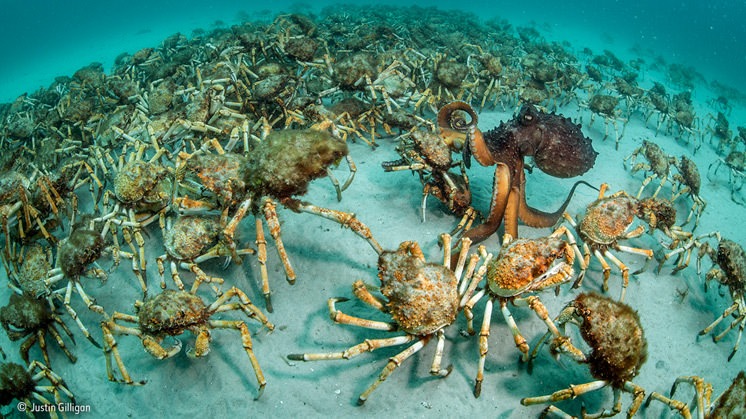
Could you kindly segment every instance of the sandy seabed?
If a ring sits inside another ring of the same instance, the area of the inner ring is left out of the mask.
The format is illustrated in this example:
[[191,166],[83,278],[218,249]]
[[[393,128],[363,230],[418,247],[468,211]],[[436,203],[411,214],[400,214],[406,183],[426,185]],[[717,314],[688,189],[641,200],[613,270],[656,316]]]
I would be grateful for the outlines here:
[[[50,339],[49,344],[53,369],[64,377],[82,410],[81,417],[165,417],[192,416],[196,411],[213,416],[331,417],[374,416],[420,417],[437,415],[465,417],[479,415],[502,418],[538,416],[544,406],[523,407],[519,402],[522,397],[541,395],[593,380],[586,367],[565,359],[558,363],[542,350],[531,375],[520,361],[509,329],[496,309],[493,316],[482,396],[476,400],[472,394],[478,359],[478,338],[462,335],[466,327],[462,314],[447,330],[444,364],[453,364],[452,374],[442,379],[428,375],[435,347],[432,343],[401,365],[361,408],[356,405],[358,395],[372,383],[389,358],[404,348],[387,348],[349,360],[318,362],[288,361],[287,353],[339,351],[370,338],[386,337],[392,334],[335,324],[328,317],[327,298],[335,296],[352,298],[351,285],[357,278],[377,285],[377,255],[364,240],[329,220],[281,209],[282,236],[298,278],[295,285],[288,284],[273,242],[269,240],[269,270],[274,310],[269,316],[276,329],[271,333],[257,323],[249,322],[256,353],[268,382],[262,398],[254,400],[258,387],[236,331],[214,330],[210,355],[202,359],[189,359],[184,352],[162,362],[147,355],[137,337],[118,336],[119,349],[132,378],[148,382],[143,387],[108,382],[103,352],[83,339],[67,316],[63,316],[78,339],[72,349],[79,361],[71,365]],[[672,277],[670,261],[658,275],[653,267],[631,278],[625,301],[638,311],[648,342],[648,359],[634,382],[649,391],[667,392],[677,375],[701,375],[713,384],[716,395],[723,391],[746,362],[743,349],[727,362],[738,333],[732,332],[717,344],[708,335],[697,339],[697,332],[712,322],[731,302],[726,289],[712,286],[705,292],[703,277],[711,262],[704,260],[701,277],[692,266]],[[420,220],[421,187],[417,177],[407,172],[384,173],[380,163],[397,158],[394,139],[382,139],[377,150],[359,142],[349,145],[358,170],[356,178],[339,203],[329,181],[316,180],[304,199],[321,206],[351,212],[368,225],[384,249],[394,249],[404,240],[418,240],[429,261],[438,262],[443,256],[437,244],[440,233],[452,230],[458,220],[431,197],[428,202],[426,223]],[[589,112],[572,105],[560,112],[572,118],[583,116],[583,131],[592,138],[599,155],[594,168],[582,177],[592,184],[610,183],[610,193],[623,189],[635,194],[645,176],[625,169],[621,161],[646,139],[654,140],[671,156],[692,155],[693,146],[662,133],[655,138],[653,125],[644,126],[639,114],[632,116],[617,151],[612,138],[602,142],[603,120],[588,127]],[[744,208],[732,202],[725,169],[708,181],[707,169],[718,157],[707,143],[694,156],[704,179],[701,194],[708,204],[696,233],[716,231],[739,243],[746,243],[746,229],[742,226]],[[132,303],[142,295],[138,284],[124,262],[110,277],[104,287],[95,279],[83,279],[84,286],[107,311],[133,312]],[[555,179],[536,171],[526,177],[529,204],[544,210],[556,210],[576,179]],[[219,260],[204,265],[205,270],[242,289],[263,309],[257,258],[248,256],[242,265],[232,265],[224,271]],[[486,214],[491,193],[492,168],[472,167],[470,173],[475,207]],[[612,404],[610,388],[556,405],[572,414],[579,414],[582,402],[591,413]],[[542,322],[527,308],[513,308],[516,323],[533,346],[545,330]],[[157,289],[158,277],[155,258],[163,252],[158,227],[148,228],[148,283]],[[551,290],[540,295],[553,316],[579,292],[565,285],[557,297]],[[387,317],[355,300],[338,304],[347,313],[386,321]],[[98,319],[75,295],[73,304],[97,340],[102,342]],[[598,195],[593,189],[580,187],[567,210],[577,215]],[[512,109],[502,112],[481,113],[479,126],[485,131],[512,117]],[[602,273],[599,263],[592,261],[582,291],[600,291]],[[658,232],[629,241],[629,245],[660,250],[659,242],[668,240]],[[253,245],[255,230],[251,216],[240,227],[238,239]],[[11,360],[19,361],[16,345],[2,332],[0,342]],[[670,414],[661,403],[640,411],[644,417],[664,417]],[[619,297],[622,275],[612,269],[609,296]],[[621,253],[620,258],[634,271],[643,266],[643,257]],[[550,230],[519,226],[521,236],[536,237],[548,234]],[[687,197],[678,203],[679,221],[683,220],[692,202]],[[496,254],[500,243],[495,235],[483,244]],[[695,102],[704,103],[710,93],[702,89],[695,94]],[[14,404],[3,409],[1,413],[21,417]],[[693,391],[681,388],[677,396],[688,401]],[[475,310],[476,321],[481,323],[484,301]],[[194,343],[193,336],[182,335],[185,349]],[[215,318],[240,319],[236,313],[225,313]],[[629,406],[630,395],[623,395],[623,410]],[[346,176],[344,165],[337,169],[340,178]],[[661,194],[670,196],[670,186],[663,187]],[[105,257],[100,263],[106,268],[112,262]],[[698,115],[706,115],[709,109],[697,108]],[[732,119],[745,113],[735,108]],[[181,275],[190,283],[191,273]]]

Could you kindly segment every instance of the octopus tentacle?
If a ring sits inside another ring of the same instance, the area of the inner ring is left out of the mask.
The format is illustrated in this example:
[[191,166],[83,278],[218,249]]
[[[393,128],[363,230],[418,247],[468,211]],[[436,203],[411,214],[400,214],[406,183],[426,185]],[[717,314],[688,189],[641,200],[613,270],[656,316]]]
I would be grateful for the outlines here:
[[468,237],[475,243],[481,242],[487,238],[497,230],[504,218],[506,209],[511,191],[512,176],[509,166],[504,163],[498,163],[496,169],[494,177],[493,194],[492,200],[490,206],[490,211],[488,216],[484,223],[464,233],[464,237]]
[[[437,118],[437,123],[440,130],[440,137],[453,149],[458,150],[463,147],[465,156],[473,155],[482,166],[489,166],[495,164],[496,162],[488,149],[482,133],[477,127],[478,121],[478,116],[471,106],[465,102],[461,101],[455,101],[444,106],[439,110]],[[467,120],[462,113],[466,113],[471,119]],[[465,157],[465,163],[469,166],[468,157]]]
[[[571,189],[567,197],[559,209],[550,213],[539,210],[532,207],[525,201],[525,181],[521,183],[519,194],[520,196],[520,204],[518,216],[523,223],[531,227],[550,227],[556,224],[556,223],[565,211],[570,202],[575,190],[578,185],[583,184],[597,190],[593,185],[581,180],[576,182]],[[506,218],[506,233],[508,220]]]
[[513,237],[518,238],[518,217],[519,219],[522,204],[525,204],[525,197],[521,187],[513,185],[509,194],[505,212],[504,225],[505,234],[509,234]]
[[475,128],[467,137],[468,143],[468,149],[470,152],[482,166],[489,166],[497,163],[488,148],[481,131]]

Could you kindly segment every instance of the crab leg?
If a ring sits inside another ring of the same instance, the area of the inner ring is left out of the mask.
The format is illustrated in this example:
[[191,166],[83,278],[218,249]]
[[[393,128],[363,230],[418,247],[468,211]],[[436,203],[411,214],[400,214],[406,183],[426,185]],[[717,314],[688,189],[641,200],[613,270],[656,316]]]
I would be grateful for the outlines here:
[[345,227],[349,228],[355,233],[366,240],[376,252],[378,254],[382,253],[383,249],[378,242],[374,239],[370,230],[366,225],[359,221],[353,213],[348,213],[321,207],[316,206],[307,202],[291,199],[289,199],[282,203],[288,206],[291,210],[313,214],[336,222]]
[[245,322],[241,321],[213,320],[208,321],[208,325],[213,328],[228,328],[238,330],[241,335],[242,345],[248,357],[259,386],[258,392],[255,400],[259,399],[262,395],[266,384],[266,380],[259,363],[253,350],[253,345],[250,332]]
[[520,403],[525,406],[546,403],[551,403],[569,399],[573,399],[580,395],[600,389],[608,385],[610,383],[605,380],[599,380],[578,385],[571,385],[567,388],[545,396],[529,397],[521,399]]
[[475,383],[473,393],[475,397],[479,397],[481,393],[481,386],[483,381],[486,356],[488,352],[488,340],[490,332],[490,328],[493,306],[493,299],[491,298],[487,300],[485,307],[483,321],[480,331],[479,338],[479,352],[480,358],[479,358],[477,374],[475,378]]
[[271,301],[271,294],[266,263],[267,259],[266,241],[262,224],[261,219],[256,218],[255,222],[256,228],[256,233],[257,257],[259,265],[262,282],[262,292],[265,298],[265,304],[268,312],[273,312],[273,307]]
[[281,230],[275,204],[271,200],[267,199],[263,205],[263,213],[269,227],[271,236],[272,236],[276,246],[278,254],[283,264],[286,274],[286,279],[290,284],[294,284],[296,279],[296,275],[285,249],[281,234]]

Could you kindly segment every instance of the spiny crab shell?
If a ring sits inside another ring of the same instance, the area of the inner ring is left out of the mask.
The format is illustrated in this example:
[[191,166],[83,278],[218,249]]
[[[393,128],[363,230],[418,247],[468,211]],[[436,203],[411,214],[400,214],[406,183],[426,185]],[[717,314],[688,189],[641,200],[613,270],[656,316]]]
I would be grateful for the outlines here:
[[701,180],[699,171],[695,163],[684,155],[683,154],[677,163],[677,167],[683,179],[685,185],[689,187],[694,195],[699,195],[701,184]]
[[452,167],[452,158],[451,156],[452,150],[442,137],[429,131],[419,129],[411,131],[411,136],[417,149],[425,159],[434,169],[446,171]]
[[21,289],[33,296],[38,297],[47,294],[47,289],[43,281],[52,267],[42,246],[38,244],[34,244],[29,247],[24,256],[23,262],[18,271],[18,279]]
[[409,252],[410,242],[403,242],[397,251],[385,251],[380,255],[378,264],[381,283],[381,293],[388,299],[387,308],[389,313],[402,330],[410,334],[421,336],[431,334],[454,321],[458,310],[458,282],[453,272],[442,265],[427,262]]
[[0,387],[0,406],[7,406],[16,398],[26,397],[35,391],[36,384],[32,377],[22,365],[11,362],[0,364],[0,383],[3,383]]
[[598,378],[612,382],[617,387],[621,386],[624,382],[632,380],[639,372],[640,368],[647,358],[647,343],[637,312],[627,305],[604,296],[591,293],[578,295],[573,304],[578,314],[583,320],[580,328],[582,337],[592,349],[588,359],[592,375]]
[[161,181],[166,177],[167,173],[166,169],[145,161],[136,160],[128,163],[118,172],[113,181],[114,187],[114,193],[119,200],[126,204],[163,204],[167,203],[170,196],[168,186]]
[[249,158],[246,182],[249,186],[250,190],[260,196],[269,196],[280,199],[306,194],[310,181],[326,176],[328,167],[339,163],[341,159],[348,154],[348,147],[344,142],[326,131],[314,129],[306,129],[300,130],[287,129],[273,131],[250,153]]
[[662,230],[669,229],[675,225],[677,212],[675,208],[669,200],[652,197],[648,197],[639,201],[637,206],[638,210],[637,216],[648,224],[649,224],[651,228],[659,228]]
[[11,293],[8,305],[0,308],[0,322],[5,329],[11,331],[34,331],[43,327],[52,321],[52,313],[44,302],[26,294],[22,295]]
[[138,317],[140,329],[147,334],[156,336],[165,334],[174,336],[179,335],[186,329],[203,324],[209,316],[204,303],[200,297],[185,291],[167,289],[154,297],[147,300],[138,308]]
[[512,297],[531,290],[533,286],[541,283],[546,277],[547,272],[560,265],[554,263],[559,260],[565,260],[559,263],[572,265],[574,254],[568,243],[558,237],[544,237],[536,239],[515,239],[501,249],[499,256],[489,264],[487,270],[488,286],[491,293],[501,297]]
[[199,183],[218,197],[222,204],[233,204],[240,200],[245,196],[246,188],[246,184],[243,179],[246,175],[246,158],[236,153],[229,153],[219,154],[205,153],[192,156],[187,162],[187,169],[199,178]]
[[83,274],[88,266],[100,257],[105,247],[104,240],[98,232],[90,230],[77,228],[73,230],[68,238],[64,239],[60,244],[59,250],[57,256],[59,264],[66,277],[76,279]]
[[739,244],[728,239],[723,239],[718,243],[716,262],[725,274],[725,278],[721,280],[723,284],[729,286],[733,289],[742,289],[746,288],[746,253],[743,248]]
[[179,216],[171,228],[166,230],[164,237],[164,245],[169,255],[179,260],[191,260],[201,255],[218,241],[218,237],[221,231],[221,225],[218,219],[214,217],[194,216]]
[[593,202],[587,208],[586,213],[579,226],[579,233],[583,241],[590,241],[598,245],[612,245],[618,239],[624,235],[627,229],[633,222],[638,209],[637,200],[625,194],[621,194],[601,199]]

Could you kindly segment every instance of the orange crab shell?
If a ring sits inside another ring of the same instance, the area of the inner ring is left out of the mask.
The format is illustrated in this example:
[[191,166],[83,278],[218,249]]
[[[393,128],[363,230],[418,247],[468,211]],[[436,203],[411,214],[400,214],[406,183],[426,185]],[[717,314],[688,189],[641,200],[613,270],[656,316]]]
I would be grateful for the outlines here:
[[199,179],[202,186],[216,194],[223,201],[227,203],[240,199],[244,194],[246,187],[244,180],[245,174],[246,158],[240,155],[233,153],[228,153],[224,154],[203,154],[192,157],[188,162],[188,167]]
[[635,200],[629,196],[621,195],[601,199],[590,204],[587,209],[586,214],[579,226],[579,232],[583,241],[588,240],[597,244],[611,244],[624,235],[628,227],[633,223],[637,210],[637,206]]
[[550,237],[545,237],[537,239],[517,239],[504,246],[498,257],[489,264],[487,272],[488,284],[491,293],[501,297],[510,297],[518,295],[537,286],[544,280],[543,276],[550,268],[555,261],[564,258],[565,262],[571,266],[574,259],[574,254],[567,243],[558,238]]
[[379,277],[382,283],[381,292],[388,300],[387,307],[389,313],[402,330],[410,334],[421,336],[431,334],[454,321],[458,310],[458,282],[453,272],[444,266],[430,263],[408,253],[408,249],[400,247],[397,251],[384,251],[379,258]]

